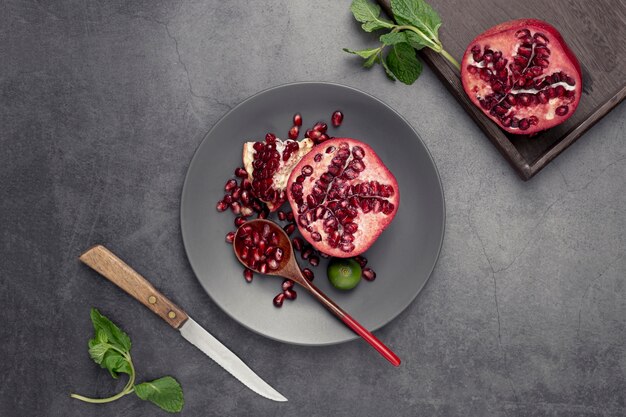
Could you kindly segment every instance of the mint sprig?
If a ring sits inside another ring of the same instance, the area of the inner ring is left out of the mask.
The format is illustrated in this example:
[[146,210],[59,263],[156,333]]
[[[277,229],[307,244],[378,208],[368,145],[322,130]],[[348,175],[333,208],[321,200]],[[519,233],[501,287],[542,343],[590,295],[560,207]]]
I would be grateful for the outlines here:
[[[362,23],[361,27],[367,32],[384,29],[389,31],[378,38],[381,44],[378,48],[359,50],[343,49],[347,52],[358,55],[365,59],[363,66],[368,68],[380,62],[391,80],[397,79],[406,84],[412,84],[418,78],[422,71],[422,62],[415,56],[415,51],[427,47],[441,54],[460,71],[460,65],[443,47],[438,37],[438,31],[442,23],[440,18],[436,11],[423,0],[391,0],[391,7],[396,23],[380,17],[381,8],[368,0],[352,0],[351,10],[356,20]],[[389,48],[385,56],[385,48]]]
[[91,403],[106,403],[114,401],[133,392],[141,399],[150,401],[164,410],[172,413],[181,411],[184,403],[183,393],[180,385],[173,377],[167,376],[153,381],[135,384],[136,372],[130,355],[131,343],[129,336],[96,309],[92,307],[91,318],[95,333],[94,338],[90,339],[88,343],[90,357],[103,368],[108,370],[113,378],[117,378],[121,372],[129,375],[129,380],[120,393],[107,398],[91,398],[76,394],[71,394],[72,398]]

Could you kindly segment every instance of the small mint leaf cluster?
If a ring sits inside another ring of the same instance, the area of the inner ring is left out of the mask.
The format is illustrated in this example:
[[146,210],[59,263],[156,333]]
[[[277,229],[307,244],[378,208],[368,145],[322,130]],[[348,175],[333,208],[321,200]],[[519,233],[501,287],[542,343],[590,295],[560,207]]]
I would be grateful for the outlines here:
[[[415,51],[427,47],[441,54],[460,71],[460,66],[454,58],[444,50],[438,36],[438,30],[442,23],[440,18],[436,11],[423,0],[391,0],[392,11],[397,24],[386,19],[380,17],[381,8],[368,0],[352,0],[351,10],[356,20],[361,23],[362,29],[367,32],[372,32],[378,30],[389,30],[378,38],[381,44],[378,48],[355,50],[344,48],[346,52],[357,55],[364,59],[363,66],[369,68],[377,63],[381,64],[390,79],[397,80],[409,85],[415,82],[421,73],[423,67],[421,62],[416,56]],[[389,48],[388,52],[384,55],[385,48]]]
[[96,309],[92,307],[91,318],[95,333],[94,338],[90,339],[88,343],[90,357],[103,368],[108,370],[111,376],[117,379],[120,373],[129,374],[129,380],[121,392],[108,398],[91,398],[76,394],[71,394],[72,398],[91,403],[106,403],[114,401],[133,392],[140,398],[151,402],[166,411],[173,413],[182,411],[184,403],[183,392],[179,383],[172,376],[166,376],[152,381],[135,384],[136,374],[130,354],[131,341],[128,335]]

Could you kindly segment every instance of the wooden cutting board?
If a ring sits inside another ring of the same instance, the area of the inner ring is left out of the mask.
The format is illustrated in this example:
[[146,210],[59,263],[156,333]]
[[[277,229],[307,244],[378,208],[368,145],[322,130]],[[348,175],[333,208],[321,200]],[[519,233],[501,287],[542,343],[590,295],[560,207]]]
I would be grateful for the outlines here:
[[[439,13],[443,23],[439,31],[439,35],[445,49],[460,62],[467,45],[479,34],[498,23],[521,18],[534,18],[544,20],[556,27],[579,59],[583,72],[583,94],[576,112],[565,123],[531,137],[524,135],[511,135],[502,130],[469,101],[462,87],[458,71],[440,55],[427,48],[418,53],[427,62],[492,142],[510,163],[523,180],[530,179],[581,136],[592,126],[626,97],[626,2],[622,0],[564,0],[560,1],[528,0],[521,2],[494,0],[473,0],[469,2],[461,2],[454,0],[429,0],[429,4]],[[388,15],[392,16],[389,0],[377,0]]]

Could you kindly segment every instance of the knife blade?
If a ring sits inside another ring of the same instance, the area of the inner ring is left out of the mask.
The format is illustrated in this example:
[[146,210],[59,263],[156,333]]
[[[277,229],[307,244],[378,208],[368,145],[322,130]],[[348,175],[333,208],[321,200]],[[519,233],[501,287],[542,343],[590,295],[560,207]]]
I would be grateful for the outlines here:
[[241,359],[190,317],[186,312],[172,302],[155,288],[142,276],[134,270],[118,257],[102,245],[95,245],[80,256],[80,260],[112,282],[148,308],[181,333],[184,338],[199,349],[250,389],[260,395],[274,401],[287,401],[287,399],[251,370]]
[[287,401],[287,399],[262,379],[255,373],[237,356],[207,331],[203,328],[190,317],[179,329],[182,336],[188,341],[212,359],[232,375],[249,388],[258,394],[271,400],[281,402]]

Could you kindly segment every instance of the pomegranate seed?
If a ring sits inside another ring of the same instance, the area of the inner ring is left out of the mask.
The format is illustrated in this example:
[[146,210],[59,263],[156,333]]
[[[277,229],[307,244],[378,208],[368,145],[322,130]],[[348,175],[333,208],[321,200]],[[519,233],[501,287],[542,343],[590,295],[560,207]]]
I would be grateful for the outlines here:
[[236,233],[232,231],[227,233],[225,239],[227,243],[232,244],[234,240],[235,234]]
[[367,280],[369,281],[373,281],[376,277],[376,274],[374,270],[368,267],[369,268],[364,268],[362,271],[362,277]]
[[235,214],[239,214],[241,210],[241,204],[238,202],[236,201],[231,204],[231,211]]
[[280,261],[283,259],[284,253],[283,249],[279,247],[277,247],[274,253],[274,258],[276,261]]
[[293,117],[293,123],[294,125],[299,127],[302,126],[302,117],[300,113],[296,113]]
[[267,261],[267,265],[270,270],[277,270],[279,267],[280,266],[278,261],[274,259],[270,259]]
[[355,261],[362,267],[360,268],[365,268],[365,267],[367,264],[368,260],[364,257],[359,255],[359,256],[354,257]]
[[253,278],[253,272],[251,269],[247,268],[245,268],[243,272],[243,275],[246,281],[248,282],[252,282]]
[[313,281],[314,279],[314,274],[312,270],[308,268],[303,268],[301,271],[305,278],[306,278],[310,281]]
[[248,178],[248,174],[246,170],[244,168],[238,167],[235,171],[235,176],[242,178]]
[[318,131],[316,130],[310,129],[306,131],[305,136],[306,137],[312,139],[313,141],[317,141],[319,139],[323,132]]
[[342,123],[343,119],[343,115],[341,111],[338,110],[334,112],[331,117],[332,125],[335,127],[339,127]]
[[284,221],[286,218],[286,213],[284,211],[280,210],[277,213],[278,219],[282,221]]
[[302,259],[307,260],[308,260],[311,255],[313,254],[313,250],[311,248],[307,248],[303,250],[301,254]]
[[239,216],[235,218],[234,223],[236,227],[240,227],[241,226],[247,221],[246,217],[243,216]]
[[291,289],[286,289],[288,290],[284,290],[283,293],[287,299],[291,300],[295,300],[297,297],[297,293],[295,290]]
[[282,284],[282,290],[284,291],[290,289],[294,286],[294,282],[288,279],[285,279]]
[[298,126],[294,126],[289,130],[288,135],[288,137],[291,139],[297,139],[299,134],[299,128]]
[[291,222],[295,221],[294,220],[294,213],[292,211],[288,211],[290,212],[287,212],[287,220]]
[[268,144],[277,142],[276,141],[276,136],[272,133],[267,133],[265,137],[265,142]]
[[264,274],[266,274],[268,267],[266,263],[261,263],[261,264],[258,269],[259,273]]
[[296,251],[301,251],[304,244],[302,239],[299,237],[294,237],[292,241],[293,246]]
[[312,255],[311,257],[310,255],[309,262],[310,264],[315,267],[319,265],[320,259],[317,255]]
[[273,299],[273,302],[274,306],[278,308],[282,307],[285,296],[285,294],[281,292]]
[[222,200],[218,202],[216,206],[217,211],[222,212],[226,210],[229,206],[229,204]]
[[290,235],[295,231],[296,225],[293,223],[289,223],[282,229],[288,234],[286,235]]
[[226,183],[224,189],[228,192],[234,189],[237,185],[237,181],[234,179],[229,179]]
[[231,195],[225,195],[223,199],[224,202],[228,204],[230,204],[234,201]]
[[318,122],[313,126],[312,130],[317,131],[321,133],[325,133],[327,130],[327,124],[323,122]]

